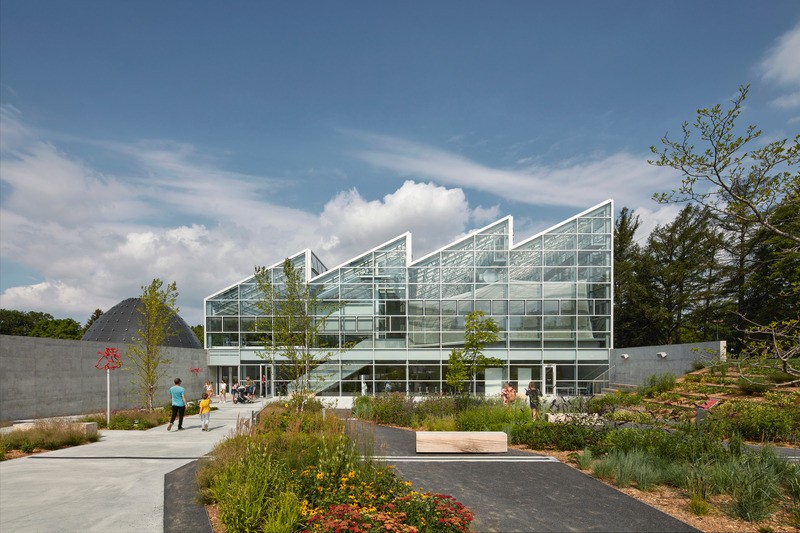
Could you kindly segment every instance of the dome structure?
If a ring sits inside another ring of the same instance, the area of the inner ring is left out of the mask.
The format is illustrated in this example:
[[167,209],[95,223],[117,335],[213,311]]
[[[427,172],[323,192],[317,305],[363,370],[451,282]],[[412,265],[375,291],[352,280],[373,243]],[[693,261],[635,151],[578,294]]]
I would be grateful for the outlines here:
[[[116,342],[131,343],[139,328],[141,314],[138,310],[141,298],[129,298],[110,308],[96,320],[82,337],[83,341]],[[202,345],[195,334],[184,320],[177,314],[173,316],[170,324],[173,334],[164,341],[163,346],[202,349]]]

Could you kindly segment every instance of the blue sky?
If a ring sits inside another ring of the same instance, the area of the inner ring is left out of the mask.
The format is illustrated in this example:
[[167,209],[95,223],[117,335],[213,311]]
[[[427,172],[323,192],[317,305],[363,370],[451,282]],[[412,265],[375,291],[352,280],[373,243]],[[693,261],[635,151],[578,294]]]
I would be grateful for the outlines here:
[[43,311],[84,322],[95,308],[108,309],[156,277],[178,281],[180,312],[190,324],[202,323],[202,298],[251,274],[255,265],[271,264],[308,247],[331,267],[406,231],[413,232],[415,258],[506,215],[513,215],[518,241],[609,198],[640,213],[646,231],[673,218],[677,208],[652,203],[651,194],[676,187],[676,174],[647,165],[649,150],[666,133],[676,136],[698,108],[729,101],[740,84],[752,84],[741,124],[757,123],[767,140],[795,136],[800,126],[800,1],[610,2],[280,2],[143,1],[130,2],[2,0],[0,16],[0,307]]

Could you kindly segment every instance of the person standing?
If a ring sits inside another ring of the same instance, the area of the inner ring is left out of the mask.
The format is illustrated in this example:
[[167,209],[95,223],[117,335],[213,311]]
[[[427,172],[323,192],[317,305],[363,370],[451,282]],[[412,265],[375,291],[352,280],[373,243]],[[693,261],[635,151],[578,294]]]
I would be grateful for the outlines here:
[[211,408],[211,400],[207,393],[203,393],[201,401],[199,403],[199,411],[202,431],[209,431],[210,416]]
[[537,382],[531,381],[526,389],[525,393],[529,400],[529,404],[531,409],[532,418],[536,420],[538,416],[538,411],[540,403],[541,392],[536,385]]
[[206,380],[206,381],[204,385],[204,389],[205,393],[209,396],[207,396],[210,402],[213,396],[213,386],[211,380]]
[[166,430],[170,432],[177,416],[178,419],[178,430],[183,430],[183,422],[187,400],[186,402],[185,390],[181,385],[181,378],[174,378],[174,385],[169,390],[172,408],[170,422]]
[[226,403],[227,385],[227,380],[223,378],[219,386],[219,393],[220,399],[222,403]]

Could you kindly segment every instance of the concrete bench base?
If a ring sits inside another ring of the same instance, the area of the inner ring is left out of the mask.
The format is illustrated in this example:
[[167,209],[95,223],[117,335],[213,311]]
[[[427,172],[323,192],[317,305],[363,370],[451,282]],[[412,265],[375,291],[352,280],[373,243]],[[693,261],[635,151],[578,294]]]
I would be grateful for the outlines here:
[[[70,422],[69,425],[71,426],[80,428],[87,437],[93,437],[98,435],[98,426],[96,422]],[[12,430],[29,430],[34,428],[36,424],[32,422],[21,423],[13,424]]]
[[508,451],[507,433],[499,431],[480,432],[462,431],[416,431],[416,453],[503,453]]

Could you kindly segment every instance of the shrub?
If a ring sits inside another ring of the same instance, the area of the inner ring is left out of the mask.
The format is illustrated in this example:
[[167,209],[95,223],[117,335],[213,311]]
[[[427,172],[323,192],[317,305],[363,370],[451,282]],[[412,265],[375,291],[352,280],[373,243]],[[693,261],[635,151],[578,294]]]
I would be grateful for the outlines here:
[[761,521],[770,515],[779,495],[778,485],[775,479],[766,472],[760,472],[753,468],[748,468],[746,473],[745,482],[738,483],[732,492],[732,500],[730,504],[730,512],[732,516],[748,521]]
[[706,367],[706,363],[704,361],[700,360],[694,360],[692,363],[692,367],[693,371],[696,371],[701,370]]
[[607,457],[596,461],[592,465],[592,474],[599,479],[609,481],[614,478],[615,468],[615,462]]
[[370,396],[357,396],[354,400],[352,411],[353,416],[365,420],[372,420],[372,402]]
[[577,466],[582,470],[589,470],[592,464],[593,458],[591,450],[586,447],[582,453],[577,453],[573,454],[573,458]]
[[766,392],[770,390],[771,386],[769,384],[761,382],[756,382],[743,378],[739,378],[737,384],[742,393],[750,395],[762,395]]
[[721,432],[727,436],[738,432],[745,440],[760,441],[773,441],[796,442],[800,433],[800,410],[796,408],[777,407],[771,404],[732,400],[723,403],[711,411],[707,419]]
[[588,400],[586,408],[589,413],[605,413],[609,411],[613,411],[618,407],[639,405],[642,400],[641,395],[619,391],[612,393],[593,397]]
[[419,427],[427,431],[457,431],[457,423],[455,415],[448,415],[450,416],[438,417],[428,417],[419,423]]
[[649,377],[646,384],[639,391],[644,397],[652,397],[670,391],[676,387],[676,376],[670,373],[661,373]]
[[711,508],[710,504],[705,500],[701,498],[693,495],[690,499],[688,506],[690,511],[694,514],[700,516],[706,515],[710,512]]
[[431,418],[441,418],[454,417],[457,411],[457,401],[456,397],[450,396],[430,396],[415,404],[414,409],[415,413],[420,420]]
[[84,422],[96,422],[99,429],[124,430],[144,430],[159,426],[168,422],[171,412],[171,407],[167,406],[152,410],[140,409],[131,409],[112,411],[109,425],[106,413],[101,413],[90,415],[80,419]]
[[87,437],[82,427],[63,420],[41,420],[34,423],[30,429],[18,429],[5,433],[0,434],[0,448],[4,451],[3,458],[7,450],[18,450],[28,454],[38,449],[52,450],[94,442],[100,438],[96,435]]
[[515,402],[511,405],[505,406],[498,400],[489,400],[481,404],[469,407],[456,414],[456,423],[458,431],[510,431],[513,425],[530,421],[530,410],[519,402]]
[[511,431],[511,444],[523,444],[533,449],[542,450],[553,449],[563,451],[581,450],[587,448],[594,448],[601,441],[606,430],[601,428],[600,429],[574,422],[556,424],[540,420],[529,422],[512,426]]
[[371,419],[378,423],[390,425],[410,427],[414,410],[414,401],[403,393],[395,392],[371,398],[372,411],[372,415]]

